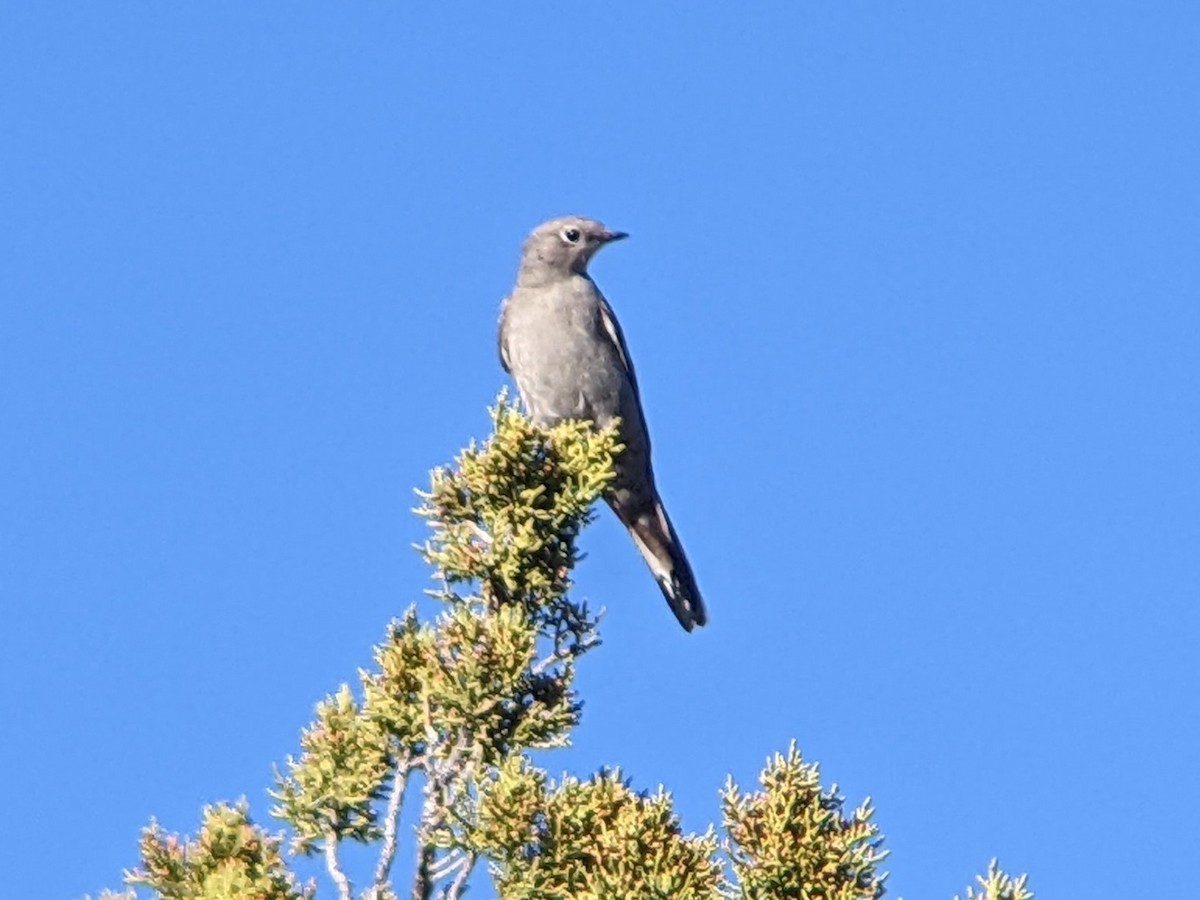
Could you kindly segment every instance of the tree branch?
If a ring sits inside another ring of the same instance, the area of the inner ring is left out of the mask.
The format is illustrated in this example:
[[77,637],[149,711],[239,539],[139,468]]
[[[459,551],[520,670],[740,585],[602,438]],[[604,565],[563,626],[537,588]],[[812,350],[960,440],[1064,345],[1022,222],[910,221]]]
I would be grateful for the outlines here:
[[444,890],[441,900],[459,900],[466,888],[466,883],[474,867],[476,860],[476,854],[472,852],[464,855],[458,863],[458,871],[450,885]]
[[456,745],[441,760],[432,754],[437,751],[430,749],[425,752],[424,767],[426,779],[422,811],[417,830],[417,861],[411,896],[412,900],[430,900],[436,883],[453,871],[453,862],[447,867],[445,859],[438,865],[435,834],[451,817],[462,786],[468,778],[471,762],[468,755],[470,740],[466,733],[459,735]]
[[411,756],[406,752],[399,755],[395,763],[392,786],[388,801],[384,825],[383,844],[375,872],[374,883],[368,896],[373,900],[377,900],[389,882],[391,869],[397,850],[397,831],[406,788]]
[[332,827],[328,827],[325,832],[324,845],[324,853],[327,870],[337,887],[340,900],[351,900],[352,894],[352,889],[348,878],[340,866],[337,854],[337,840],[336,835]]
[[431,872],[432,864],[436,856],[436,849],[427,839],[421,840],[419,836],[418,857],[411,895],[412,900],[430,900],[435,879]]
[[439,808],[438,797],[438,775],[435,761],[427,757],[425,765],[426,782],[424,788],[424,800],[416,835],[417,847],[417,856],[411,895],[412,900],[430,900],[436,879],[432,870],[436,857],[436,848],[432,841],[434,830],[444,817],[444,810]]

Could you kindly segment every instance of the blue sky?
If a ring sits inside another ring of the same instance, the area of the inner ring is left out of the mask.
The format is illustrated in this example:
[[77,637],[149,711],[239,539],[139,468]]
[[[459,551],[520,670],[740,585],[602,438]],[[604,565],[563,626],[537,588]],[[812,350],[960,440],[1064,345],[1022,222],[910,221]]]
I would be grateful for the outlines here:
[[493,329],[525,233],[544,218],[573,211],[633,233],[592,267],[621,318],[639,373],[662,489],[711,607],[711,627],[687,637],[674,622],[627,537],[607,513],[587,535],[579,591],[607,609],[603,646],[581,668],[586,711],[574,748],[544,760],[553,771],[620,764],[641,788],[666,782],[689,829],[705,828],[727,772],[745,783],[792,738],[854,802],[871,794],[892,852],[890,896],[951,898],[995,854],[1044,896],[1142,896],[1196,846],[1200,516],[1200,75],[1193,4],[885,4],[456,6],[451,10],[312,4],[8,4],[0,12],[0,481],[0,768],[8,777],[0,839],[10,880],[36,896],[72,898],[117,882],[148,816],[191,831],[203,803],[246,795],[265,823],[271,766],[292,751],[315,702],[366,663],[387,622],[427,587],[411,490],[487,425],[485,409],[503,383]]

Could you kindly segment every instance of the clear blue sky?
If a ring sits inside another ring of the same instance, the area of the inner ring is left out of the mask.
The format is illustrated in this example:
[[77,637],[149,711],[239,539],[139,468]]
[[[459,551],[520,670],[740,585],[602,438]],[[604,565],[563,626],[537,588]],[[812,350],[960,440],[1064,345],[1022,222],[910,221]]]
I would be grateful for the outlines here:
[[424,537],[411,490],[488,424],[484,410],[502,384],[493,328],[525,233],[545,217],[577,211],[633,233],[592,267],[623,321],[642,385],[662,489],[711,606],[711,627],[687,637],[674,622],[631,544],[608,514],[586,535],[580,592],[608,610],[602,647],[581,669],[587,711],[574,748],[544,760],[555,771],[621,764],[639,787],[668,784],[689,829],[710,821],[727,771],[745,783],[793,737],[854,802],[870,793],[892,850],[890,896],[948,899],[996,854],[1048,898],[1138,896],[1176,876],[1197,844],[1197,644],[1200,628],[1200,13],[1189,3],[663,5],[656,11],[606,5],[415,5],[6,3],[0,16],[0,768],[7,778],[0,837],[7,882],[31,897],[72,898],[117,882],[148,816],[190,832],[204,803],[245,794],[266,824],[271,765],[292,751],[315,702],[366,663],[386,624],[429,584],[411,543]]

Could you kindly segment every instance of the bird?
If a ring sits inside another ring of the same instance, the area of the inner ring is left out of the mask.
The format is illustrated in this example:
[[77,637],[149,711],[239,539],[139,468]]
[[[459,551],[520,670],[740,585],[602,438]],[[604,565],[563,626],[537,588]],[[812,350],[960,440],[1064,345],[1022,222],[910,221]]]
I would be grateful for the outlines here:
[[535,423],[548,428],[567,420],[589,420],[600,429],[619,418],[618,437],[625,449],[616,459],[616,477],[604,499],[629,532],[680,625],[688,632],[707,623],[706,609],[689,562],[658,492],[651,461],[651,445],[635,372],[622,329],[609,303],[588,273],[588,264],[601,248],[629,237],[626,232],[610,230],[597,220],[568,215],[545,222],[533,230],[525,241],[514,288],[501,305],[498,335],[499,358],[505,371],[512,376],[529,415]]

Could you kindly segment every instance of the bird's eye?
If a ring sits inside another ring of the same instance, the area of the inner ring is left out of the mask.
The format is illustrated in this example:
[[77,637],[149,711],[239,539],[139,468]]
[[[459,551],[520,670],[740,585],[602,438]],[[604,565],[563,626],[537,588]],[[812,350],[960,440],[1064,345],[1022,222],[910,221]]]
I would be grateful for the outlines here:
[[563,233],[563,235],[568,242],[573,243],[577,243],[581,235],[579,229],[575,228],[568,228]]

